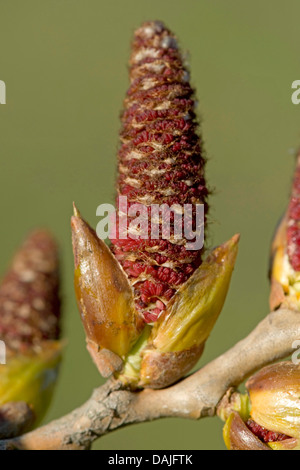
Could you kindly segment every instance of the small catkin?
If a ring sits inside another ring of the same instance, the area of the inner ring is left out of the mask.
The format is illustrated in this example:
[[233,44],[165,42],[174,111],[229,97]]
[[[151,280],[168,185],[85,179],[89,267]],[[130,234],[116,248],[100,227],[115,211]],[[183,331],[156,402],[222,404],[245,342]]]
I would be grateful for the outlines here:
[[11,266],[0,287],[0,339],[5,342],[9,352],[22,354],[28,350],[39,350],[41,343],[46,340],[57,340],[60,332],[59,324],[60,314],[58,259],[58,252],[56,244],[52,237],[47,231],[40,230],[34,232],[30,235],[16,255]]
[[298,155],[292,190],[291,198],[289,203],[288,212],[287,242],[287,250],[290,263],[295,271],[300,272],[300,155]]

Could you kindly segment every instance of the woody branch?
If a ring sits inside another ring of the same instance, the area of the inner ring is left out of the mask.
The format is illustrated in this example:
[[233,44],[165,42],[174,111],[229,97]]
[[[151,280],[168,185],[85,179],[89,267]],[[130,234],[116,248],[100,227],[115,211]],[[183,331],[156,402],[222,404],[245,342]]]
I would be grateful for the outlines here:
[[299,313],[293,310],[280,309],[271,313],[245,338],[225,353],[214,360],[197,372],[174,385],[168,388],[160,390],[146,390],[139,392],[132,392],[124,389],[120,382],[110,380],[103,386],[95,390],[91,398],[81,407],[66,416],[32,432],[15,439],[1,441],[0,446],[2,450],[20,449],[25,450],[82,450],[89,449],[92,443],[101,436],[130,424],[145,422],[165,417],[178,417],[192,419],[198,419],[216,414],[218,404],[229,388],[237,386],[258,369],[279,359],[287,357],[292,351],[292,343],[300,337]]

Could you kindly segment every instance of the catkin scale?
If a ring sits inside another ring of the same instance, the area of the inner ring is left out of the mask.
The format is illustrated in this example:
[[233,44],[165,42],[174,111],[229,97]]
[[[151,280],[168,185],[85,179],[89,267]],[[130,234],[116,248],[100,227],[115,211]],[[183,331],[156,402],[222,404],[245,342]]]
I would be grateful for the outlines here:
[[[146,207],[150,216],[150,205],[157,204],[170,206],[189,204],[193,206],[193,216],[190,229],[193,230],[195,221],[195,208],[197,204],[204,204],[206,215],[208,210],[207,199],[208,192],[204,176],[205,160],[203,155],[201,139],[198,134],[198,125],[194,111],[195,105],[194,92],[189,82],[189,74],[184,64],[175,36],[160,22],[150,22],[142,25],[135,33],[130,64],[130,86],[124,104],[120,136],[118,189],[117,208],[120,196],[127,196],[128,208],[137,203]],[[156,321],[180,286],[187,280],[201,263],[202,249],[193,251],[185,249],[187,240],[183,235],[183,240],[163,239],[161,229],[164,220],[159,221],[159,240],[150,239],[150,224],[148,228],[149,239],[111,237],[112,250],[126,272],[133,287],[136,308],[147,323]],[[119,228],[122,215],[117,213],[117,228]],[[174,222],[171,218],[171,238],[174,233]],[[128,218],[127,229],[132,219]]]

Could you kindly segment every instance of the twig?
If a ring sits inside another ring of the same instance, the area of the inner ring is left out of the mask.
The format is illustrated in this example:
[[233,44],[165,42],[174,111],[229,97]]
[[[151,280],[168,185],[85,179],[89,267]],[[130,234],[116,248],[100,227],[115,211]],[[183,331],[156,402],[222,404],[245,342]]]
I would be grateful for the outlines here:
[[291,310],[281,309],[269,314],[246,338],[238,343],[224,354],[214,360],[197,372],[171,387],[161,390],[146,390],[139,392],[132,392],[125,390],[119,382],[111,380],[95,391],[92,396],[83,406],[66,416],[32,432],[15,439],[0,441],[0,448],[4,450],[12,449],[35,450],[81,450],[88,449],[95,440],[106,433],[130,424],[144,422],[165,417],[177,417],[195,419],[215,415],[217,406],[219,402],[230,387],[236,387],[250,375],[260,368],[277,360],[288,356],[293,350],[292,345],[295,340],[300,338],[300,317],[298,312]]

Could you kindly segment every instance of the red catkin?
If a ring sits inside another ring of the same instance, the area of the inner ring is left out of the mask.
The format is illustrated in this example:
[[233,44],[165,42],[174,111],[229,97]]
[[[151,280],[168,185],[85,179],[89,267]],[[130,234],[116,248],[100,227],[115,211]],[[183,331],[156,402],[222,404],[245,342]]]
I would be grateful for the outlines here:
[[[117,207],[120,196],[127,196],[128,208],[137,203],[142,204],[151,215],[150,206],[154,204],[180,205],[187,204],[193,205],[193,218],[190,230],[195,222],[195,204],[204,204],[207,213],[207,191],[204,173],[205,161],[194,110],[195,106],[194,93],[189,82],[189,75],[184,65],[175,36],[160,22],[149,22],[142,25],[135,33],[130,64],[130,86],[125,101],[120,136],[118,190]],[[134,288],[136,307],[146,322],[155,322],[173,295],[201,263],[202,249],[193,251],[185,249],[187,240],[163,239],[161,231],[163,215],[159,222],[159,239],[130,238],[127,231],[126,240],[118,236],[111,238],[113,252],[125,270]],[[171,222],[171,237],[174,232],[174,220]],[[118,212],[117,228],[119,228],[121,216]],[[148,230],[149,237],[151,228],[149,223]],[[127,230],[131,219],[128,217]]]
[[297,161],[292,190],[292,193],[288,209],[288,216],[287,239],[287,248],[289,260],[292,266],[295,271],[300,271],[300,156],[298,156]]

